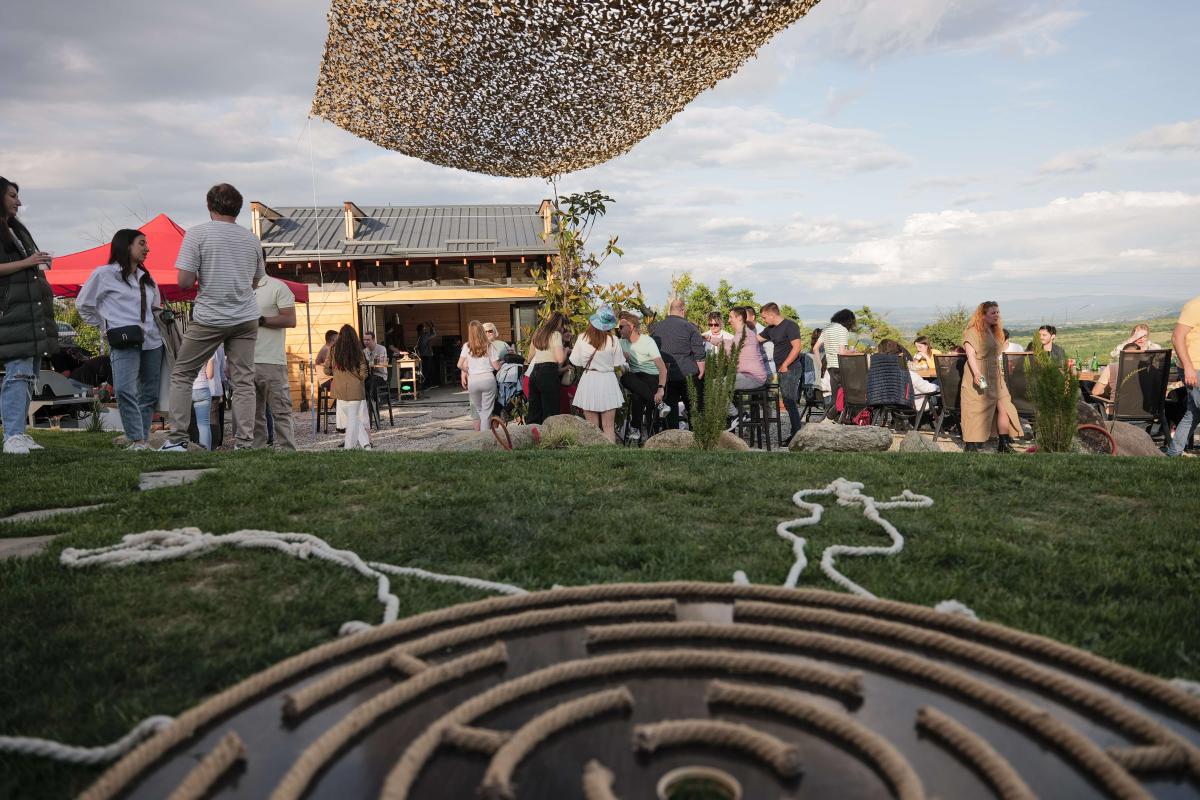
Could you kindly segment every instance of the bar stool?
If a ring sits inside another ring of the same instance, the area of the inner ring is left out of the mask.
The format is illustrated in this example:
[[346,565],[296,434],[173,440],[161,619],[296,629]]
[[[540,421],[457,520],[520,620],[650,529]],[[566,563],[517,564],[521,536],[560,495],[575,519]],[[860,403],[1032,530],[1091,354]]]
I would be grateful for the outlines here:
[[775,423],[777,443],[782,441],[782,428],[778,387],[769,383],[752,389],[734,390],[733,400],[737,413],[737,435],[756,446],[771,451],[771,422]]
[[329,426],[328,424],[330,416],[336,416],[336,400],[330,397],[330,388],[332,384],[331,379],[318,384],[316,409],[317,413],[317,422],[319,427],[323,427],[323,432],[328,433]]
[[367,401],[370,422],[377,430],[381,429],[381,416],[380,407],[381,403],[385,403],[389,414],[389,426],[394,428],[394,420],[391,399],[391,392],[389,383],[387,379],[372,381],[364,381],[364,396]]

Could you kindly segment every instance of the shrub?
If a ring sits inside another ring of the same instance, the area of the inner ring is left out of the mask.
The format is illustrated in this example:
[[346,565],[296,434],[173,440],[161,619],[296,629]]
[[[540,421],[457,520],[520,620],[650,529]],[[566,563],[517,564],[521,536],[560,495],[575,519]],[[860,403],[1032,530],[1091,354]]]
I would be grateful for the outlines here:
[[696,384],[692,378],[688,378],[688,391],[692,410],[690,422],[694,437],[694,446],[698,449],[709,450],[716,449],[721,432],[727,429],[728,410],[731,404],[737,372],[738,359],[741,347],[740,342],[728,353],[722,348],[717,348],[705,358],[705,367],[703,404],[698,403]]
[[927,337],[934,348],[938,349],[944,352],[962,344],[963,338],[963,332],[968,322],[968,315],[965,307],[959,306],[941,314],[937,319],[919,329],[916,335]]
[[1035,437],[1039,451],[1048,452],[1070,452],[1077,425],[1078,402],[1080,397],[1078,376],[1067,366],[1052,359],[1048,353],[1038,349],[1033,354],[1029,377],[1029,399],[1036,407]]

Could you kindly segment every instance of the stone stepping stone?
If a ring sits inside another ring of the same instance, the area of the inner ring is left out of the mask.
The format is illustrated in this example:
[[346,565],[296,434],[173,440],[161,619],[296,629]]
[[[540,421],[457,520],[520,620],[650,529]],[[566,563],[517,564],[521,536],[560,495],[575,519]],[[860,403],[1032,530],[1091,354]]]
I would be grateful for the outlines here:
[[203,469],[189,469],[147,472],[140,474],[139,490],[144,491],[167,487],[183,485],[194,482],[207,473],[216,472],[216,468],[207,468]]
[[46,536],[0,539],[0,561],[9,559],[26,558],[40,554],[56,536],[50,535]]
[[35,510],[16,513],[6,517],[0,518],[0,523],[9,523],[39,521],[60,515],[81,513],[104,507],[107,503],[75,507]]

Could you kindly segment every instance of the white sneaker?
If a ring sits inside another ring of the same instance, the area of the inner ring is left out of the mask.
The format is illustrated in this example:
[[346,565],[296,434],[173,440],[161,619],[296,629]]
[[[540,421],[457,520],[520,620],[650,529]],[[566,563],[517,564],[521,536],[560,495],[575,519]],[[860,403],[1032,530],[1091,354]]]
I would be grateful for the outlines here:
[[20,435],[9,437],[5,437],[3,445],[3,454],[28,454],[30,451],[25,441],[25,437]]
[[157,450],[160,452],[181,452],[186,453],[188,450],[188,445],[187,441],[175,442],[168,440]]
[[125,448],[128,451],[146,451],[150,449],[147,444],[143,442],[136,442],[131,444]]
[[16,435],[21,438],[22,438],[25,444],[30,451],[37,450],[44,450],[43,446],[39,444],[26,433]]

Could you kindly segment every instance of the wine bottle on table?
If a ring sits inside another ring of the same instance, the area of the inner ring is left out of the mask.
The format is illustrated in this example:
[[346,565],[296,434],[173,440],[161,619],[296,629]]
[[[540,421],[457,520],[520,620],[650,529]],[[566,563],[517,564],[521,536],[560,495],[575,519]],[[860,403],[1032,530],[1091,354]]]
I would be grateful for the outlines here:
[[1096,353],[1094,351],[1090,364],[1090,369],[1093,373],[1097,371],[1099,366],[1098,358]]

